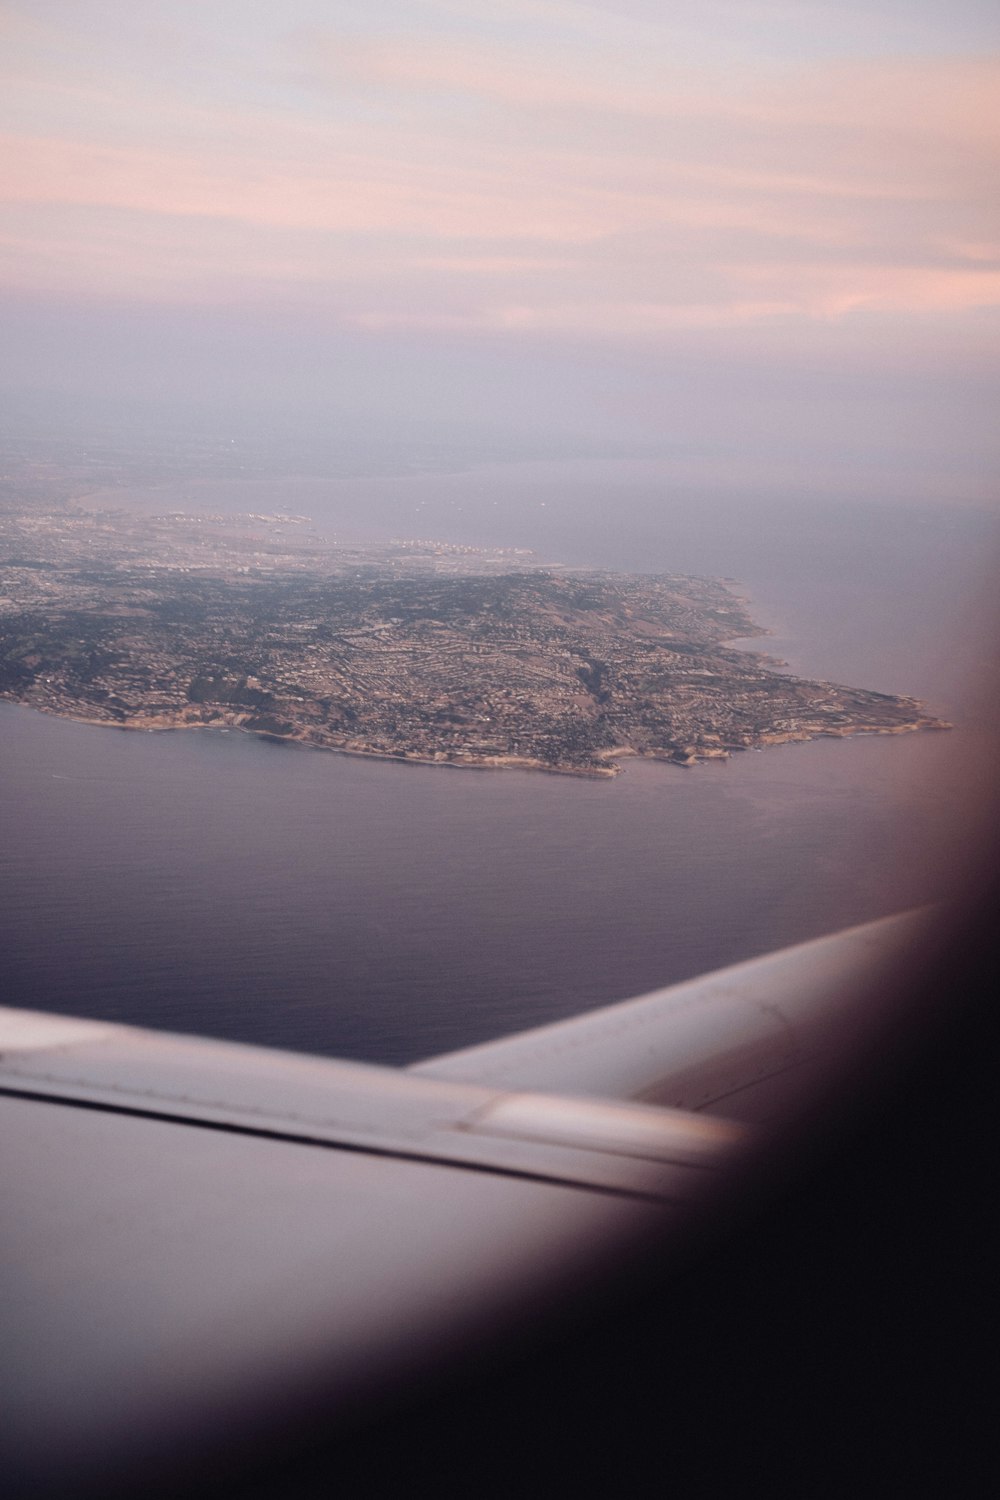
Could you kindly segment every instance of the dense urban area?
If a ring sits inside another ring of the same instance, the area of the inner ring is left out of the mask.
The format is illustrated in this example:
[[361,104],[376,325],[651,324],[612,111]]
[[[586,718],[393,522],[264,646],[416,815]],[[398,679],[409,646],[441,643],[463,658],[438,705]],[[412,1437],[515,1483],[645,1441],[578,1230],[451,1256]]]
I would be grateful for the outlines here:
[[622,754],[648,755],[686,765],[788,740],[945,727],[915,700],[796,678],[770,658],[725,644],[759,632],[739,598],[717,579],[572,571],[540,565],[528,554],[413,540],[366,547],[340,547],[321,538],[307,518],[282,513],[233,515],[158,514],[70,502],[6,505],[0,517],[0,696],[55,714],[134,729],[232,728],[338,751],[458,765],[516,765],[579,774],[615,775]]

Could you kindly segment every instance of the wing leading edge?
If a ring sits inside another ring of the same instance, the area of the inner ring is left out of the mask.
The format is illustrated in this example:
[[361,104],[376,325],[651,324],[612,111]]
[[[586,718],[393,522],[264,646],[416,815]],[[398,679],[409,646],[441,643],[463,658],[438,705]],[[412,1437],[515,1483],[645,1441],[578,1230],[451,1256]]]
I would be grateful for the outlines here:
[[409,1070],[420,1077],[496,1087],[510,1086],[662,1105],[758,1122],[776,1118],[807,1095],[846,1036],[859,1052],[872,1031],[886,1024],[885,1003],[898,988],[899,972],[918,961],[935,941],[930,911],[922,909],[871,922],[563,1021],[421,1062]]

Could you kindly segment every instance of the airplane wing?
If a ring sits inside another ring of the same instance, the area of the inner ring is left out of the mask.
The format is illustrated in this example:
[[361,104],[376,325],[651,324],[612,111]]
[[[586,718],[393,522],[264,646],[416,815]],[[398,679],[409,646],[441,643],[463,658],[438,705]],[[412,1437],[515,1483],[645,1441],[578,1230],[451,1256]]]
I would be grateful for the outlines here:
[[[868,1034],[889,1020],[885,1005],[901,963],[928,946],[928,912],[922,909],[862,925],[564,1021],[422,1062],[409,1070],[420,1077],[638,1101],[757,1122],[775,1120],[811,1096],[846,1034],[857,1052]],[[871,1005],[872,993],[883,996],[883,1004]]]
[[141,1471],[172,1474],[179,1486],[232,1453],[243,1463],[308,1408],[348,1420],[387,1390],[419,1380],[449,1353],[525,1317],[649,1240],[681,1248],[706,1205],[752,1157],[761,1127],[817,1086],[818,1066],[847,1027],[858,1047],[873,1014],[871,998],[923,940],[925,918],[907,913],[583,1016],[399,1071],[24,1011],[0,1011],[0,1138],[5,1166],[0,1243],[6,1285],[0,1315],[0,1382],[7,1467],[27,1493],[113,1493]]

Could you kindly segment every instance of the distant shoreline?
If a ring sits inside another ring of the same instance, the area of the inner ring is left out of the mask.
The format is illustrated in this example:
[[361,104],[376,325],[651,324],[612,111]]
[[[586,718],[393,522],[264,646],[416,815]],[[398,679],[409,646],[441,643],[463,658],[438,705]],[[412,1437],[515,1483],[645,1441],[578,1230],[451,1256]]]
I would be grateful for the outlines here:
[[[121,722],[53,708],[0,692],[0,701],[67,722],[137,734],[168,734],[189,731],[242,734],[251,738],[287,748],[442,769],[494,772],[508,770],[529,771],[594,780],[614,780],[625,769],[612,763],[605,767],[579,767],[549,764],[524,757],[502,755],[494,757],[440,758],[372,749],[323,744],[299,735],[283,735],[234,722],[208,721],[149,724],[139,720]],[[726,761],[744,752],[825,739],[844,739],[860,736],[895,736],[927,730],[951,730],[955,726],[941,719],[888,726],[853,725],[813,732],[794,731],[769,735],[758,744],[750,744],[721,752],[712,752],[681,760],[669,754],[638,750],[631,746],[621,746],[607,752],[608,758],[650,761],[689,771],[693,766]]]
[[148,516],[77,508],[15,510],[0,516],[0,696],[64,717],[139,731],[208,727],[236,729],[270,740],[380,759],[472,769],[518,768],[605,779],[620,773],[619,759],[629,754],[689,766],[749,749],[821,737],[948,727],[912,698],[799,677],[755,646],[772,632],[756,622],[735,580],[674,572],[640,573],[543,567],[528,554],[422,539],[351,548],[324,542],[291,518],[263,511],[230,516],[173,512]]

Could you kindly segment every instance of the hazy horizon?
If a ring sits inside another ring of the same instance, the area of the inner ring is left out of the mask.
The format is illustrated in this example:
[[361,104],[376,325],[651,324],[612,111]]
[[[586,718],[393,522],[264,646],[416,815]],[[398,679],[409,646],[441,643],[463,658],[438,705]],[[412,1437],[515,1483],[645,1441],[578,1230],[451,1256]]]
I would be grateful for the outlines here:
[[0,387],[10,424],[26,409],[57,425],[103,411],[140,422],[188,411],[191,422],[366,445],[425,440],[477,459],[657,453],[668,480],[720,489],[989,503],[995,501],[1000,260],[996,183],[1000,113],[1000,14],[987,5],[776,3],[645,4],[570,0],[424,0],[366,8],[293,0],[279,14],[266,4],[12,2],[1,4],[4,140]]

